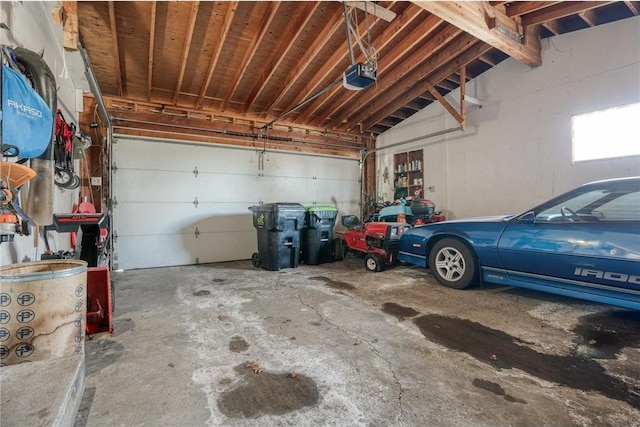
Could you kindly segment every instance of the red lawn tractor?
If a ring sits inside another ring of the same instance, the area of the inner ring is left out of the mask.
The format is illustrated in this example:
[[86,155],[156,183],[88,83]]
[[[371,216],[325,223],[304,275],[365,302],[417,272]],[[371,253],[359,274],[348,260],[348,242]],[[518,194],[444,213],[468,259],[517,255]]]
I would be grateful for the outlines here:
[[335,260],[342,260],[348,251],[364,257],[366,269],[373,272],[380,272],[386,267],[394,264],[399,249],[398,242],[401,235],[411,226],[407,223],[395,222],[369,222],[362,224],[356,216],[342,216],[341,223],[347,229],[334,230]]

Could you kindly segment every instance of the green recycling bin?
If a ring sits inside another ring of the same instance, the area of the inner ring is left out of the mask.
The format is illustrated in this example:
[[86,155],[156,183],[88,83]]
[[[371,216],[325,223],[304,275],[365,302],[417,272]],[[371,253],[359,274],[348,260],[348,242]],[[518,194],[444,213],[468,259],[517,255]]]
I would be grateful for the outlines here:
[[299,264],[300,242],[300,234],[305,222],[305,208],[299,203],[270,203],[253,206],[249,208],[253,213],[253,225],[257,229],[258,251],[252,255],[252,264],[256,267],[260,267],[266,270],[277,271],[283,268],[296,268]]
[[334,206],[311,206],[306,209],[305,218],[305,227],[302,231],[302,254],[303,262],[308,265],[315,265],[323,263],[329,263],[333,261],[333,231],[338,211]]

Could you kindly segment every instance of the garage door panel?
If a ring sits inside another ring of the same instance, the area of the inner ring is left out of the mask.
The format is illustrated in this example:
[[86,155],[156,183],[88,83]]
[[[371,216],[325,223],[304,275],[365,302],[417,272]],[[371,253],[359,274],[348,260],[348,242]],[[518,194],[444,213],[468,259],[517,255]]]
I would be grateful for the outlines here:
[[152,202],[190,202],[194,200],[193,191],[188,190],[194,186],[195,177],[188,172],[168,171],[160,173],[158,171],[150,170],[118,169],[115,176],[118,203],[131,202],[139,203]]
[[224,261],[249,258],[256,250],[257,238],[249,208],[260,203],[295,202],[308,206],[315,204],[335,204],[341,211],[359,199],[359,169],[357,161],[277,152],[267,153],[261,162],[259,151],[210,145],[199,145],[149,141],[127,137],[120,140],[113,146],[117,168],[114,179],[114,193],[117,203],[114,209],[114,230],[118,237],[115,249],[117,255],[127,259],[122,268],[139,268]]
[[194,181],[192,186],[187,189],[190,193],[197,196],[199,202],[220,202],[252,204],[259,199],[258,184],[259,179],[256,175],[220,174],[201,174]]
[[199,257],[199,263],[204,263],[228,261],[251,258],[252,253],[257,252],[257,232],[252,226],[252,230],[236,231],[213,231],[200,234],[197,240]]
[[216,155],[211,155],[212,147],[201,146],[197,152],[198,156],[195,160],[194,166],[197,166],[199,174],[215,173],[216,174],[242,174],[257,175],[259,171],[259,155],[257,151],[236,148],[216,147]]
[[147,140],[137,140],[116,136],[114,146],[114,155],[117,160],[117,167],[145,170],[170,171],[193,171],[195,166],[193,152],[195,147],[187,145]]
[[142,204],[129,203],[117,205],[115,213],[118,225],[117,230],[118,235],[152,235],[170,233],[190,234],[194,232],[196,227],[202,223],[207,224],[209,220],[217,219],[232,218],[239,224],[243,222],[251,225],[251,213],[246,205],[220,203],[198,204],[197,208],[192,203],[148,203]]
[[116,243],[117,247],[117,257],[115,260],[116,268],[122,269],[145,268],[179,265],[187,265],[194,264],[197,257],[197,252],[198,246],[194,235],[169,234],[161,235],[127,236],[118,236]]

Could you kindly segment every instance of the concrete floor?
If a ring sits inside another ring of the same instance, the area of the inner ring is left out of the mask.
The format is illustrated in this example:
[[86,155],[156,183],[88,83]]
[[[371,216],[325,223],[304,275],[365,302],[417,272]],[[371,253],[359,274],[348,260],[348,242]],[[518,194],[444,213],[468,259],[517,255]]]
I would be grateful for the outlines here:
[[640,426],[640,313],[512,288],[490,286],[461,292],[441,287],[423,270],[401,266],[381,273],[366,273],[361,259],[349,256],[344,262],[270,272],[253,268],[249,261],[131,271],[111,275],[117,292],[113,336],[101,334],[86,342],[86,387],[76,426],[592,426]]

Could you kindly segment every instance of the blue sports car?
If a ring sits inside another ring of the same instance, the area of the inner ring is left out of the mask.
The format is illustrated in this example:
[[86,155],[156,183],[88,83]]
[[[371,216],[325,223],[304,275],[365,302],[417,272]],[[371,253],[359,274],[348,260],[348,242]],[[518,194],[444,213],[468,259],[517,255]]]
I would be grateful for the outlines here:
[[593,182],[568,192],[519,215],[454,220],[420,226],[407,231],[401,236],[398,261],[428,268],[440,284],[451,288],[464,289],[481,282],[516,286],[640,310],[640,177]]

